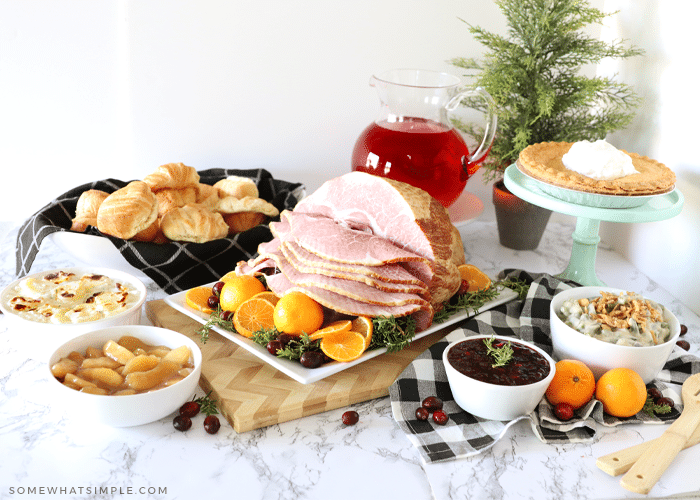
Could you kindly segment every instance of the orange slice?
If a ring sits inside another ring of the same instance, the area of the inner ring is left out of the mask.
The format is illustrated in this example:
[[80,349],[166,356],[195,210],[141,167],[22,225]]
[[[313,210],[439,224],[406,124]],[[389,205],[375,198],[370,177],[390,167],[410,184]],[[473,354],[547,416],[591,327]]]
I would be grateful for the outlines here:
[[270,329],[274,328],[274,306],[266,300],[261,298],[254,297],[245,301],[237,308],[233,318],[233,324],[237,332],[243,336],[248,338],[252,337],[253,333],[262,329]]
[[326,335],[321,339],[320,346],[321,350],[330,358],[336,361],[343,362],[353,361],[361,356],[365,350],[365,338],[361,333],[350,331],[341,331]]
[[350,331],[353,323],[349,320],[340,320],[335,322],[334,322],[325,327],[318,330],[309,336],[310,340],[314,340],[322,338],[327,335],[338,332]]
[[466,281],[469,285],[467,291],[469,293],[488,289],[491,285],[491,279],[476,266],[469,264],[463,264],[458,267],[462,281]]
[[273,292],[269,291],[265,291],[259,293],[254,296],[254,298],[258,298],[266,300],[272,304],[274,306],[276,305],[279,300],[279,297]]
[[187,290],[185,297],[187,306],[200,311],[206,314],[211,314],[213,311],[208,305],[207,301],[212,294],[212,289],[208,286],[199,286]]
[[367,349],[371,342],[373,331],[373,323],[371,318],[364,316],[360,316],[352,321],[352,325],[351,330],[358,333],[362,334],[365,340],[365,349]]

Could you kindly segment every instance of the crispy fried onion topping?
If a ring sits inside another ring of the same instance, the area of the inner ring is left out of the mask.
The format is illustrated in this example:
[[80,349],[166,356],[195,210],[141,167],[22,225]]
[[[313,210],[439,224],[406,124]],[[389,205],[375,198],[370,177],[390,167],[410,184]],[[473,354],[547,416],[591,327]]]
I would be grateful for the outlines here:
[[[591,318],[601,323],[601,327],[606,330],[619,329],[627,329],[632,327],[630,320],[634,320],[641,331],[647,332],[647,321],[658,322],[663,321],[663,316],[648,300],[635,298],[624,303],[618,299],[624,295],[622,292],[619,297],[612,293],[601,291],[601,297],[590,300],[586,298],[578,300],[581,307],[586,308],[592,303],[596,312]],[[652,330],[648,330],[655,344],[659,342]]]

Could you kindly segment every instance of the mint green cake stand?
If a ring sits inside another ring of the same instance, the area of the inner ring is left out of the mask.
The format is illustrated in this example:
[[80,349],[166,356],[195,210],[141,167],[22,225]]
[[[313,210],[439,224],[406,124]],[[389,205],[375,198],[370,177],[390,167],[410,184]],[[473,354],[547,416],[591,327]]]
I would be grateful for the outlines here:
[[623,223],[635,223],[659,221],[674,217],[681,212],[684,200],[682,193],[677,189],[665,194],[652,197],[641,206],[629,208],[603,208],[568,202],[545,192],[538,186],[540,182],[522,173],[515,165],[510,165],[504,173],[504,184],[513,194],[531,203],[556,212],[577,217],[575,229],[572,235],[573,245],[570,260],[567,267],[558,277],[569,279],[586,286],[606,286],[603,282],[597,278],[595,271],[595,263],[598,245],[600,241],[599,233],[600,221]]

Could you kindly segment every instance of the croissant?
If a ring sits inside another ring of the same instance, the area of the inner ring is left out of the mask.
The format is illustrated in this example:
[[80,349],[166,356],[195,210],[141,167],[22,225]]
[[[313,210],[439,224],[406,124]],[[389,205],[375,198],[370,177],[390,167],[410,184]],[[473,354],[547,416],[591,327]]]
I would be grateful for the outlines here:
[[230,176],[215,182],[214,187],[218,189],[221,198],[232,196],[240,199],[248,196],[255,198],[259,198],[259,192],[256,184],[251,178],[235,176]]
[[197,186],[197,192],[196,203],[213,209],[217,204],[219,200],[219,190],[213,186],[202,183],[198,183]]
[[200,177],[195,168],[187,166],[182,163],[169,163],[158,167],[156,171],[146,176],[144,180],[150,187],[154,191],[169,188],[178,189],[196,185],[199,181]]
[[133,181],[126,186],[110,194],[105,199],[99,207],[96,220],[98,229],[103,233],[124,239],[130,239],[151,226],[156,220],[158,216],[158,200],[146,182],[140,181]]
[[222,215],[212,211],[200,205],[193,204],[175,208],[169,211],[161,218],[161,228],[164,234],[168,239],[176,241],[183,241],[197,243],[202,243],[217,239],[225,238],[228,234],[229,227],[224,221]]
[[170,188],[161,189],[155,192],[159,208],[159,216],[162,216],[170,210],[174,208],[181,207],[196,202],[198,189],[194,186],[190,186],[178,189]]
[[220,199],[215,210],[222,214],[224,219],[228,226],[230,235],[245,231],[262,223],[269,217],[274,217],[278,215],[279,211],[275,206],[260,198],[248,196],[240,199],[230,196]]
[[88,225],[97,226],[97,216],[98,210],[102,202],[110,195],[104,191],[93,189],[82,192],[77,202],[75,218],[72,221],[71,230],[82,232],[86,230]]

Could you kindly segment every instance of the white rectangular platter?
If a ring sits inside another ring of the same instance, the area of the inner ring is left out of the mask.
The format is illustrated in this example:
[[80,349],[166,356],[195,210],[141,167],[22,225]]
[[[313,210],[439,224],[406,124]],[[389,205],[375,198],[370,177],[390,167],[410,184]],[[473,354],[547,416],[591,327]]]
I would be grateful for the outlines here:
[[[359,358],[351,362],[331,362],[314,369],[305,368],[299,362],[273,356],[262,346],[249,339],[238,334],[215,326],[211,329],[230,340],[293,379],[303,384],[313,383],[380,355],[386,352],[386,348],[375,349],[367,351]],[[483,305],[478,312],[466,311],[456,313],[443,323],[434,324],[429,328],[416,334],[413,340],[419,339],[439,330],[516,298],[517,294],[512,289],[504,288],[496,298]],[[208,315],[187,306],[185,300],[185,291],[167,297],[165,301],[169,306],[199,322],[203,325],[209,320]]]

